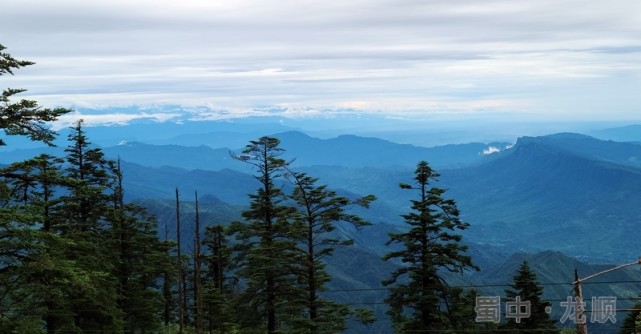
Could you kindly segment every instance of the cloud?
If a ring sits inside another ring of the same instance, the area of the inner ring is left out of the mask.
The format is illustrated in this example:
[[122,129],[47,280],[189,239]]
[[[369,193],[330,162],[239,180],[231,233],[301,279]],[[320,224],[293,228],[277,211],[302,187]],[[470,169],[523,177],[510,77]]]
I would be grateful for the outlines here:
[[501,150],[501,149],[495,146],[488,146],[488,147],[484,149],[482,153],[485,155],[489,155],[500,152]]
[[82,119],[87,126],[104,125],[124,125],[135,120],[147,120],[159,122],[163,122],[176,119],[183,115],[179,113],[147,113],[135,112],[131,113],[117,112],[93,114],[87,113],[81,113],[76,111],[61,116],[57,121],[53,122],[52,129],[56,131],[68,127],[76,121]]
[[[633,92],[641,83],[641,17],[641,2],[630,0],[586,3],[578,0],[528,0],[448,1],[385,0],[326,1],[298,0],[179,1],[157,0],[88,2],[76,0],[23,0],[4,4],[0,30],[13,32],[0,40],[15,57],[37,61],[37,65],[17,72],[15,77],[2,78],[7,85],[28,88],[27,97],[36,97],[47,105],[93,108],[168,104],[224,110],[241,116],[266,106],[288,110],[339,110],[352,107],[367,112],[405,113],[463,113],[491,111],[538,114],[542,117],[635,117],[641,96]],[[616,97],[615,108],[605,111]],[[590,92],[589,103],[583,98]]]

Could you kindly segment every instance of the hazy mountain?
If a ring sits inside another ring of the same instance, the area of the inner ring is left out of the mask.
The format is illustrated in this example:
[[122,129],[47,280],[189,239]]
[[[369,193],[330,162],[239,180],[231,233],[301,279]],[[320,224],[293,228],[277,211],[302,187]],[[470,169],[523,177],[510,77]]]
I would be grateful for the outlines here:
[[287,156],[295,157],[295,166],[312,166],[316,165],[327,166],[360,167],[388,168],[393,167],[413,167],[419,160],[426,160],[441,168],[463,166],[477,162],[490,152],[490,146],[495,150],[503,150],[509,143],[493,143],[489,144],[477,143],[431,147],[427,148],[406,144],[399,144],[376,138],[362,137],[351,135],[343,135],[329,139],[320,139],[311,137],[300,132],[287,132],[273,135],[281,140],[281,147],[286,150]]
[[[635,258],[641,245],[641,235],[636,235],[641,217],[641,198],[637,195],[641,186],[641,170],[630,163],[637,153],[636,145],[604,141],[581,135],[563,134],[550,136],[521,138],[514,147],[492,155],[477,165],[456,169],[436,169],[442,174],[437,185],[448,189],[447,196],[456,200],[462,213],[462,217],[472,225],[466,237],[481,243],[488,243],[515,251],[540,251],[548,249],[562,250],[576,256],[614,260]],[[302,168],[331,186],[346,189],[358,193],[374,193],[399,214],[409,211],[409,201],[415,194],[398,188],[398,182],[411,182],[412,169],[396,170],[377,168],[360,168],[317,166]],[[390,223],[402,223],[397,215]]]
[[146,166],[154,167],[169,166],[192,170],[196,169],[211,170],[219,170],[231,168],[236,170],[241,169],[248,170],[246,164],[241,163],[230,156],[228,149],[214,149],[204,145],[192,147],[188,147],[175,145],[153,145],[136,142],[128,142],[120,145],[103,148],[103,151],[107,157],[114,158],[120,157],[122,160]]
[[[553,249],[562,250],[570,254],[617,259],[636,257],[641,244],[641,238],[636,235],[641,217],[641,198],[637,195],[641,185],[641,169],[605,161],[599,157],[586,157],[584,147],[569,152],[567,144],[557,145],[548,137],[520,139],[514,148],[504,152],[491,161],[476,167],[443,172],[442,181],[451,188],[450,195],[457,199],[465,218],[474,223],[469,237],[475,239],[520,249]],[[603,151],[616,152],[620,145],[616,143],[598,142]]]
[[634,125],[630,125],[619,127],[610,128],[592,131],[587,133],[599,139],[608,140],[618,141],[625,142],[632,142],[641,143],[641,125],[638,124]]
[[620,142],[608,140],[607,141],[584,135],[569,133],[562,133],[534,138],[530,137],[525,137],[518,139],[522,143],[531,141],[565,150],[574,154],[593,159],[606,161],[618,164],[636,167],[641,167],[641,143]]
[[189,200],[193,199],[193,194],[197,191],[202,195],[214,196],[227,203],[238,205],[244,205],[248,203],[248,194],[255,192],[259,185],[255,178],[249,174],[227,169],[217,171],[189,170],[173,167],[166,167],[155,168],[124,162],[122,165],[126,195],[129,199],[173,199],[175,195],[175,189],[179,188],[182,193],[187,194]]
[[[491,147],[495,150],[503,149],[509,144],[503,143],[486,144],[475,143],[427,148],[404,144],[398,144],[379,139],[345,135],[330,139],[318,139],[299,132],[286,132],[273,135],[281,140],[280,147],[284,149],[283,157],[294,160],[293,166],[312,166],[316,165],[358,167],[374,167],[385,168],[413,166],[418,160],[427,160],[442,168],[468,165],[479,161],[485,156],[483,152]],[[105,153],[113,157],[118,156],[127,161],[149,166],[174,166],[187,169],[199,169],[216,170],[224,168],[247,170],[243,164],[231,158],[228,149],[213,149],[206,146],[188,147],[173,145],[150,145],[138,143],[129,143],[121,145],[105,148]]]

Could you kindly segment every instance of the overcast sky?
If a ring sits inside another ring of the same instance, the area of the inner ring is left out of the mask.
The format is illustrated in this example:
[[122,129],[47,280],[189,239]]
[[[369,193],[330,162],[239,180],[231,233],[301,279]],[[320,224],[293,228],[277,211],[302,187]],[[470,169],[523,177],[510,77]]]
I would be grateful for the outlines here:
[[[173,117],[177,111],[157,113],[156,108],[163,105],[184,106],[196,117],[264,113],[274,108],[286,115],[344,112],[348,110],[404,116],[427,117],[434,115],[497,115],[552,120],[641,120],[641,0],[437,0],[179,0],[111,0],[107,1],[67,0],[7,0],[0,6],[0,41],[15,58],[37,61],[36,65],[16,72],[14,77],[3,76],[1,86],[29,89],[28,95],[48,107],[99,108],[138,106],[160,119]],[[107,114],[103,119],[135,117]]]

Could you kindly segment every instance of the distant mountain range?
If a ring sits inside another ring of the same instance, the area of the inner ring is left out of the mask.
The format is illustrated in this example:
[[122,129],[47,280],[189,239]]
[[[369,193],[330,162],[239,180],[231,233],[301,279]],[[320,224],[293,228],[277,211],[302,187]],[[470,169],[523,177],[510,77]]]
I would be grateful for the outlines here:
[[[412,193],[398,189],[398,183],[411,181],[414,166],[420,160],[427,160],[442,175],[438,185],[449,189],[446,195],[457,200],[463,216],[472,226],[465,236],[475,242],[490,243],[515,251],[559,250],[571,255],[593,259],[614,260],[635,258],[641,246],[641,235],[634,237],[641,219],[641,145],[634,142],[620,142],[601,140],[581,134],[563,133],[538,137],[520,137],[513,147],[506,143],[451,145],[427,148],[404,144],[398,144],[379,139],[345,135],[329,139],[320,139],[298,132],[289,131],[273,135],[281,139],[284,158],[293,160],[294,168],[320,178],[321,182],[346,194],[375,194],[379,199],[369,211],[363,212],[370,221],[401,225],[402,221],[399,215],[408,211]],[[258,186],[250,166],[232,158],[229,149],[204,146],[154,145],[133,142],[104,148],[106,155],[112,158],[120,157],[124,161],[125,181],[129,198],[172,198],[176,186],[188,193],[199,192],[212,195],[231,205],[247,204],[247,194],[254,192]],[[1,155],[0,164],[23,159],[39,153],[38,148],[5,152]],[[50,152],[60,154],[64,148],[53,148]]]
[[[456,199],[463,218],[472,226],[463,234],[472,258],[482,268],[481,272],[448,277],[452,285],[479,288],[484,294],[502,294],[523,259],[529,261],[545,286],[546,296],[557,306],[569,293],[575,267],[582,276],[612,267],[601,263],[621,263],[633,261],[641,255],[641,126],[604,130],[592,133],[602,139],[582,134],[563,133],[534,137],[520,137],[516,142],[474,143],[428,147],[400,144],[377,138],[345,135],[324,139],[312,137],[293,127],[271,125],[272,134],[280,139],[284,159],[291,159],[293,168],[313,176],[345,196],[376,195],[378,199],[369,210],[353,210],[374,224],[359,231],[342,225],[335,233],[355,238],[356,246],[339,250],[328,268],[334,278],[329,286],[336,299],[374,307],[379,317],[385,319],[383,301],[386,294],[379,281],[400,263],[382,261],[381,256],[390,250],[385,244],[389,233],[405,228],[400,214],[410,211],[410,202],[417,194],[398,188],[399,182],[412,182],[414,167],[419,160],[427,160],[441,175],[437,186],[447,188],[446,197]],[[179,188],[184,222],[194,221],[193,202],[196,190],[200,197],[201,221],[206,225],[225,224],[242,218],[240,213],[248,204],[248,194],[255,192],[259,185],[250,166],[234,159],[230,152],[238,153],[248,141],[259,137],[261,125],[255,124],[232,131],[221,125],[220,129],[203,128],[192,134],[175,130],[181,125],[168,123],[158,129],[142,123],[139,134],[101,129],[92,130],[99,143],[112,143],[102,147],[107,157],[123,159],[124,185],[127,197],[147,207],[160,220],[159,235],[175,238],[175,189]],[[636,267],[605,276],[585,288],[586,296],[619,296],[624,305],[631,305],[641,288],[641,273]],[[0,162],[5,164],[29,158],[44,152],[63,156],[64,144],[57,148],[5,150],[0,155]],[[188,241],[193,235],[193,227],[184,223],[182,234]],[[157,132],[149,144],[143,141],[152,129]],[[284,180],[280,184],[287,190],[291,186]],[[390,326],[384,319],[380,327]]]

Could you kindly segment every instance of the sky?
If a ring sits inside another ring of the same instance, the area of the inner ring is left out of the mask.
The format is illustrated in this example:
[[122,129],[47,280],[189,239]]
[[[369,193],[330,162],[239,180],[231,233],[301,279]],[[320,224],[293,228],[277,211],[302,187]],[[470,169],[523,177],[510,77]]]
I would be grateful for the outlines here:
[[14,57],[38,63],[1,78],[1,86],[28,89],[21,97],[35,99],[46,107],[65,106],[89,115],[93,122],[125,122],[142,116],[164,121],[186,116],[191,119],[217,119],[252,115],[327,116],[348,113],[374,114],[392,118],[479,118],[486,117],[533,120],[594,121],[641,121],[641,0],[588,1],[584,0],[313,0],[119,0],[101,1],[71,0],[7,0],[0,5],[0,41]]

